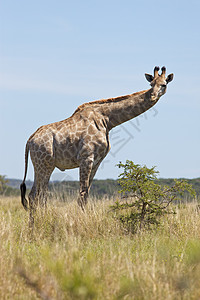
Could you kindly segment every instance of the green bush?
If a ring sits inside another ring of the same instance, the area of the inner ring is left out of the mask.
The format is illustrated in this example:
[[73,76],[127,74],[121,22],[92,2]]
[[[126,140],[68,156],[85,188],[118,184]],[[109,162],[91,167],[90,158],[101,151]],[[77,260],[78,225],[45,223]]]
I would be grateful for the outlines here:
[[117,164],[119,168],[123,168],[123,172],[119,176],[119,183],[121,187],[120,193],[123,195],[121,201],[116,201],[112,208],[117,214],[120,220],[127,230],[133,233],[144,228],[149,228],[153,225],[158,225],[160,222],[160,217],[166,214],[174,213],[173,209],[168,209],[171,202],[179,199],[177,198],[185,191],[187,191],[194,196],[195,193],[191,186],[186,181],[182,180],[181,181],[175,180],[173,186],[169,187],[164,185],[158,185],[155,181],[159,172],[155,170],[155,167],[149,168],[135,164],[131,161],[127,160],[125,164],[121,163]]

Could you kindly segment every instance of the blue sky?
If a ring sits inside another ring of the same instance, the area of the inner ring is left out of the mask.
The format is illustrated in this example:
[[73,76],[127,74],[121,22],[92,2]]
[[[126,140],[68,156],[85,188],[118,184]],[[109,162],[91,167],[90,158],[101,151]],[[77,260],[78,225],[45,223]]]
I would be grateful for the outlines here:
[[[97,99],[113,97],[128,94],[149,88],[149,84],[144,77],[144,73],[151,73],[155,65],[167,66],[167,73],[175,73],[174,81],[169,84],[167,93],[160,99],[155,108],[111,131],[111,151],[97,172],[96,179],[117,178],[120,170],[116,166],[119,161],[132,160],[136,163],[157,166],[161,177],[183,177],[192,178],[200,176],[200,141],[199,137],[200,127],[199,113],[200,109],[200,61],[199,57],[200,41],[200,21],[199,17],[200,1],[149,1],[143,0],[133,1],[66,1],[62,0],[54,1],[47,0],[21,1],[1,0],[0,7],[0,173],[11,178],[22,178],[24,173],[24,148],[27,139],[39,126],[68,118],[80,104]],[[56,169],[52,178],[65,178],[78,179],[78,170],[69,170],[62,173]],[[28,178],[33,179],[33,168],[29,158]]]

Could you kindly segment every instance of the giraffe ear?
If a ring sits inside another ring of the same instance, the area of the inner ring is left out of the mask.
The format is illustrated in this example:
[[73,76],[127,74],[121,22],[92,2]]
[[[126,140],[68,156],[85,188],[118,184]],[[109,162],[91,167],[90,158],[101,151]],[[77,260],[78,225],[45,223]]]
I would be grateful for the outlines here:
[[167,84],[172,81],[174,76],[172,72],[171,75],[170,73],[166,79]]
[[145,73],[145,78],[146,76],[147,81],[152,82],[154,78],[152,75]]

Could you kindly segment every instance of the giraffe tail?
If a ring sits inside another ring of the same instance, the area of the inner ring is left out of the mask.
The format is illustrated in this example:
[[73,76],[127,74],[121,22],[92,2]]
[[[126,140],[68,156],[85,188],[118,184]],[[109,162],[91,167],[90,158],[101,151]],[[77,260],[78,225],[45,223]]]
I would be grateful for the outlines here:
[[21,194],[21,202],[25,210],[28,210],[28,202],[26,198],[25,199],[26,191],[26,186],[25,181],[27,173],[28,164],[28,160],[29,148],[28,142],[27,141],[25,152],[25,171],[24,178],[20,186]]

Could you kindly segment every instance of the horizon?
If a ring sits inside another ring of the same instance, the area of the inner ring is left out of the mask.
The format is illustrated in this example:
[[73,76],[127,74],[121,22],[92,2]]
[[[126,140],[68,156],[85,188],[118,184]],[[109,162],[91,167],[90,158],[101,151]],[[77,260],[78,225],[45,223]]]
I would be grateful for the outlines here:
[[[163,177],[158,177],[155,179],[165,179],[163,180],[171,179],[169,180],[175,179],[182,180],[180,179],[187,180],[191,180],[200,179],[200,177],[191,178],[181,177],[174,178],[172,177],[168,178],[170,177],[165,178]],[[79,182],[79,180],[69,179],[63,179],[65,180],[59,179],[61,180],[52,178],[51,179],[49,182],[49,183],[54,182],[62,182],[75,181]],[[120,179],[118,178],[115,179],[111,178],[100,179],[98,178],[94,178],[93,181],[97,180],[98,181],[102,180],[103,181],[109,180],[113,180],[115,181]],[[7,180],[16,180],[21,182],[23,180],[20,178],[10,178],[6,177]],[[32,183],[33,183],[33,180],[29,179],[26,179],[26,183],[28,181]]]

